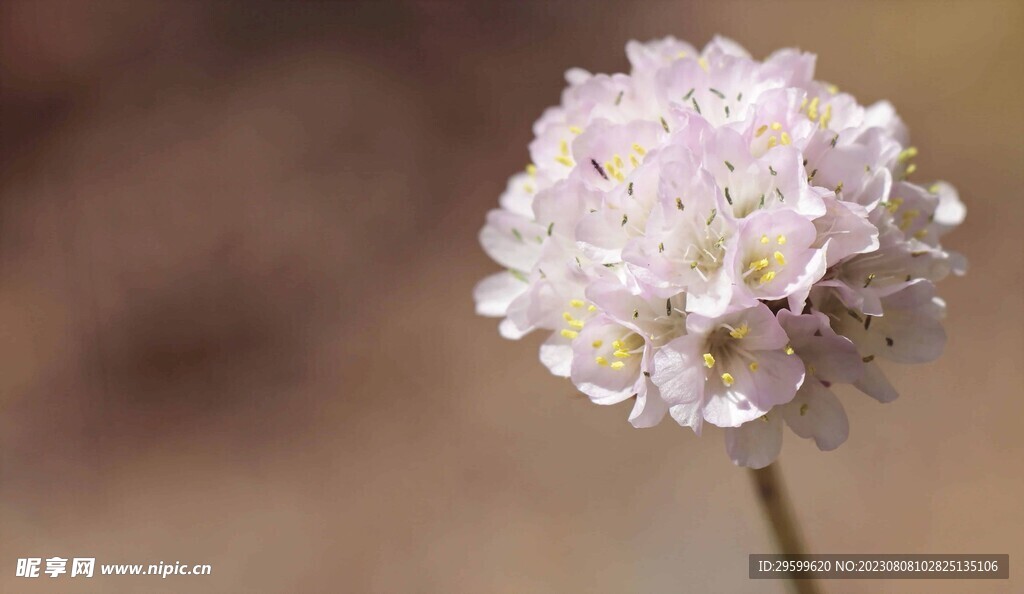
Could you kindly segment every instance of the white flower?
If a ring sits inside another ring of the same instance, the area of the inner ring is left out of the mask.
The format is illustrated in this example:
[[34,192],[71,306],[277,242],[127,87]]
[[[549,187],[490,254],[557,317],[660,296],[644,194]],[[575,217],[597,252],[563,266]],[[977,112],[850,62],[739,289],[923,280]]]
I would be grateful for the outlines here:
[[699,431],[704,421],[722,427],[736,427],[762,416],[774,406],[790,402],[803,382],[805,372],[803,363],[789,345],[789,339],[770,309],[759,302],[755,306],[716,318],[709,318],[696,314],[687,315],[686,334],[675,339],[659,350],[655,356],[654,382],[661,388],[662,396],[671,406],[671,415],[679,422]]
[[779,50],[760,63],[735,42],[717,37],[700,51],[680,40],[668,39],[626,45],[631,73],[606,75],[570,69],[560,105],[547,109],[535,125],[527,170],[513,175],[480,235],[481,246],[504,270],[481,281],[475,292],[478,314],[502,318],[500,334],[513,340],[540,328],[550,334],[541,347],[541,361],[556,375],[567,377],[596,404],[613,404],[634,399],[630,422],[636,427],[651,427],[667,415],[700,434],[706,424],[724,428],[728,453],[736,464],[760,468],[774,461],[782,444],[783,425],[829,451],[848,438],[848,419],[832,387],[846,382],[884,403],[898,395],[875,360],[917,364],[938,357],[946,339],[940,323],[946,306],[935,294],[935,281],[966,270],[965,258],[942,247],[941,238],[964,220],[965,207],[947,182],[919,185],[909,179],[917,170],[906,127],[886,101],[865,107],[832,85],[814,80],[814,56],[793,49]]
[[813,439],[822,451],[834,450],[846,440],[849,429],[848,420],[841,404],[830,388],[836,383],[852,383],[860,379],[864,372],[864,364],[854,344],[848,339],[838,335],[832,330],[827,317],[820,313],[798,315],[786,310],[780,310],[778,317],[790,340],[790,346],[806,367],[806,379],[792,400],[760,418],[763,422],[747,423],[737,428],[726,430],[727,449],[734,463],[759,468],[771,463],[777,456],[782,446],[782,427],[783,421],[800,437]]

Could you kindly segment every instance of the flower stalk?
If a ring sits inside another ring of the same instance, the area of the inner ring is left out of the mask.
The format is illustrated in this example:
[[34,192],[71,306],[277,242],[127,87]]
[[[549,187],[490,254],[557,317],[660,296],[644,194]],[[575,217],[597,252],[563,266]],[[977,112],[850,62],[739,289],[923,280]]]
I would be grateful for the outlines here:
[[[762,468],[749,470],[754,483],[756,494],[761,504],[761,508],[768,520],[777,549],[782,554],[806,554],[795,516],[787,499],[780,473],[778,471],[778,462]],[[817,583],[810,579],[790,579],[791,591],[797,594],[820,594]]]

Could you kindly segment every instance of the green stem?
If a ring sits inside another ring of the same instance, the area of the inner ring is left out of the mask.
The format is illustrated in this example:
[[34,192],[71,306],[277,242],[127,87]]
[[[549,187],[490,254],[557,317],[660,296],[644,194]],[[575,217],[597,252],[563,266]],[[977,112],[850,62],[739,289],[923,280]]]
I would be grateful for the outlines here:
[[[786,554],[806,554],[795,517],[787,500],[781,476],[778,471],[778,462],[761,469],[751,469],[751,475],[754,481],[757,495],[762,509],[769,521],[778,552]],[[790,579],[791,590],[796,594],[820,594],[817,583],[810,579]]]

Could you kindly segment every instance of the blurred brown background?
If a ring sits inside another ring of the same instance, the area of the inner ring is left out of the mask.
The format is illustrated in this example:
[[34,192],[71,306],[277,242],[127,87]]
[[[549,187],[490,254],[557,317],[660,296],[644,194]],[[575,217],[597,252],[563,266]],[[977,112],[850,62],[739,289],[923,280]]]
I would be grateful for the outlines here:
[[[779,46],[796,45],[819,54],[819,75],[868,102],[888,97],[913,131],[922,178],[943,177],[958,186],[969,209],[967,222],[948,242],[971,258],[970,276],[940,286],[949,304],[947,353],[934,365],[890,370],[904,396],[884,407],[851,391],[842,392],[852,425],[849,443],[829,455],[788,434],[781,463],[810,547],[815,552],[1010,553],[1011,582],[831,582],[828,592],[1020,592],[1024,543],[1022,269],[1024,165],[1024,5],[1018,2],[443,3],[124,2],[28,0],[0,4],[0,355],[0,592],[783,592],[783,582],[749,582],[745,556],[771,547],[745,472],[730,465],[718,432],[700,439],[669,422],[653,430],[635,431],[626,422],[628,407],[593,407],[536,362],[537,337],[516,344],[498,338],[494,321],[473,316],[471,287],[494,267],[478,248],[475,235],[511,173],[526,164],[531,122],[558,97],[566,67],[623,72],[625,41],[673,34],[701,45],[717,32],[736,38],[760,58]],[[210,563],[212,577],[14,579],[17,557],[95,556],[99,563]]]

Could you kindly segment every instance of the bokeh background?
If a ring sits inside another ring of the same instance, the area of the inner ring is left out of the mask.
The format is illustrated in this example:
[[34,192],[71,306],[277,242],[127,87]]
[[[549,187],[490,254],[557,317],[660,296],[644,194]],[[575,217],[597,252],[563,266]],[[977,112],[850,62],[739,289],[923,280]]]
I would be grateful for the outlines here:
[[[624,71],[624,42],[672,34],[702,45],[716,32],[735,38],[759,57],[793,44],[819,54],[819,74],[866,102],[887,98],[897,106],[913,132],[921,178],[941,177],[958,185],[970,215],[948,244],[971,257],[970,275],[941,285],[949,306],[947,352],[931,366],[889,369],[903,397],[885,406],[850,391],[841,393],[853,426],[848,444],[828,455],[787,434],[781,465],[812,552],[1010,553],[1011,582],[831,582],[828,592],[1020,592],[1024,543],[1022,270],[1024,193],[1024,5],[1019,2],[486,2],[361,3],[27,0],[0,6],[0,592],[783,592],[785,583],[747,580],[747,553],[772,550],[747,474],[729,463],[720,433],[699,438],[671,423],[639,432],[626,423],[627,406],[594,407],[536,362],[537,336],[515,343],[499,339],[494,321],[473,316],[472,286],[495,268],[477,247],[477,231],[511,173],[526,165],[531,122],[558,97],[566,67]],[[17,557],[94,556],[102,563],[210,563],[211,577],[14,579]]]

